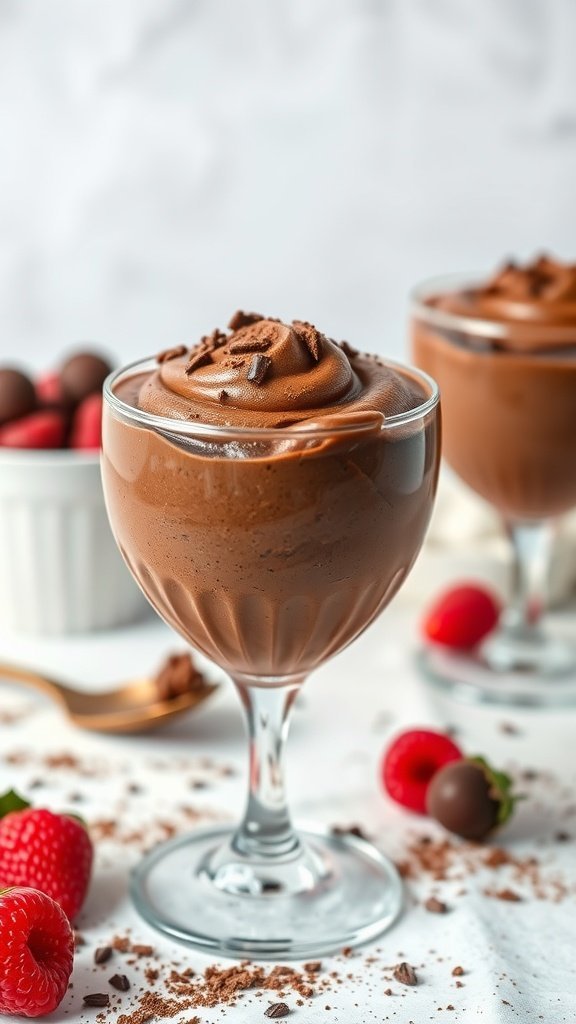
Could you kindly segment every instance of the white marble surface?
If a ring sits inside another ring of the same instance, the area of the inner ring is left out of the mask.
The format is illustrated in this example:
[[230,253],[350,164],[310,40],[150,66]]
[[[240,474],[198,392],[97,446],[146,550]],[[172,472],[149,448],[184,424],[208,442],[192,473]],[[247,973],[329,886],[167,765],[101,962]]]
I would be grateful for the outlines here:
[[[458,726],[460,740],[469,752],[480,752],[516,772],[535,768],[545,773],[538,782],[522,784],[528,796],[499,840],[513,855],[538,857],[545,880],[560,874],[572,889],[563,903],[534,898],[532,886],[510,880],[509,869],[473,874],[461,882],[407,882],[405,916],[379,942],[350,958],[324,959],[324,971],[336,970],[355,979],[298,1007],[292,993],[287,996],[294,1023],[375,1024],[424,1024],[429,1020],[517,1024],[572,1024],[576,1014],[576,987],[573,974],[575,869],[574,842],[553,842],[559,829],[576,836],[574,738],[575,713],[514,713],[457,706],[425,689],[412,667],[416,611],[398,601],[360,640],[312,678],[296,711],[289,749],[289,788],[296,817],[332,825],[359,822],[387,854],[402,859],[414,834],[431,833],[429,824],[394,807],[378,786],[378,765],[389,736],[401,725],[429,724]],[[181,805],[198,809],[201,822],[211,817],[237,818],[243,803],[245,752],[240,715],[234,694],[225,684],[209,705],[154,735],[128,738],[88,735],[68,726],[54,706],[14,688],[1,687],[1,709],[28,709],[28,716],[0,727],[0,773],[3,785],[14,785],[25,791],[41,776],[45,786],[31,791],[34,799],[58,807],[71,806],[92,822],[116,818],[122,836],[143,827],[148,843],[161,838],[161,820],[188,828]],[[83,993],[107,990],[106,978],[117,972],[129,974],[134,989],[120,1000],[124,1010],[136,1004],[140,977],[119,953],[111,965],[93,970],[93,949],[130,927],[133,941],[153,944],[163,964],[175,960],[201,971],[210,959],[160,939],[131,910],[126,893],[129,868],[140,855],[140,842],[123,843],[114,838],[99,840],[94,882],[78,924],[87,944],[77,952],[73,989],[52,1021],[91,1020],[96,1011],[80,1009]],[[84,639],[36,642],[1,637],[2,657],[32,661],[92,689],[154,666],[176,642],[167,628],[154,620],[132,630]],[[226,1021],[244,1023],[262,1020],[269,993],[260,998],[249,994],[237,1007],[226,1009]],[[382,968],[403,959],[417,966],[421,984],[404,989]],[[84,767],[98,766],[93,777],[63,768],[46,768],[46,755],[72,752]],[[527,897],[520,903],[502,902],[484,895],[484,888],[511,885]],[[419,903],[435,890],[452,908],[443,916],[427,913]],[[185,1022],[196,1013],[207,1024],[223,1019],[221,1008],[182,1012],[175,1020]],[[451,969],[457,964],[464,967],[463,988],[456,988]],[[189,782],[197,776],[209,780],[207,789],[192,790]],[[127,782],[138,780],[143,793],[127,796]],[[11,763],[11,753],[25,751],[24,763]],[[85,797],[82,803],[68,803],[78,791]],[[512,720],[517,732],[505,731]],[[228,766],[236,775],[220,774]]]
[[123,360],[198,336],[223,321],[237,305],[312,320],[331,334],[396,355],[404,351],[406,291],[417,279],[444,271],[490,268],[508,252],[526,256],[545,245],[573,259],[576,227],[576,67],[573,57],[576,8],[570,0],[255,0],[0,0],[0,354],[47,366],[63,347],[77,339],[96,339]]

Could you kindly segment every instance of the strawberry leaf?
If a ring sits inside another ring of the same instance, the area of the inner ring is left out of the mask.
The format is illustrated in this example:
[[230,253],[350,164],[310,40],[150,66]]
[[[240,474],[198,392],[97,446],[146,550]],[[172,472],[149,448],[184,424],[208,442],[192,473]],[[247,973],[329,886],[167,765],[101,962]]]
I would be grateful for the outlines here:
[[11,812],[24,810],[30,807],[31,805],[28,801],[24,800],[18,793],[11,789],[0,796],[0,818],[4,817]]

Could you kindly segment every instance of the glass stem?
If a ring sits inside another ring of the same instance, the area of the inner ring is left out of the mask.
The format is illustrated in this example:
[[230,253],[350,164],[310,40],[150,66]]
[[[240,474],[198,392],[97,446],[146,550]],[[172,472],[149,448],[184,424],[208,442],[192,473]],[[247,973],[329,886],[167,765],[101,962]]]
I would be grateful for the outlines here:
[[233,848],[244,856],[270,861],[297,853],[300,849],[300,841],[293,828],[286,800],[284,770],[284,750],[289,727],[291,710],[304,678],[293,679],[285,685],[257,686],[235,679],[235,684],[246,713],[249,741],[249,792],[244,816],[232,842]]
[[517,639],[535,639],[540,632],[540,621],[544,610],[549,574],[551,553],[554,537],[554,527],[550,521],[542,522],[507,522],[506,527],[513,549],[512,599],[505,613],[503,627],[505,632]]

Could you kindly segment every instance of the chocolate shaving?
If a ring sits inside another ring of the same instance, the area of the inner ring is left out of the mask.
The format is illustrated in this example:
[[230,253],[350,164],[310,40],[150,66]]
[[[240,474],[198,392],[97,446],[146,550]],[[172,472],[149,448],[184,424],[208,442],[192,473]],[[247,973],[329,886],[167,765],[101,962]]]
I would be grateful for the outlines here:
[[156,357],[156,361],[159,365],[185,355],[188,351],[186,346],[182,345],[161,351]]
[[110,1002],[108,993],[92,993],[84,996],[83,999],[83,1003],[85,1006],[96,1007],[108,1007]]
[[253,324],[265,319],[262,315],[254,312],[247,313],[241,310],[237,310],[233,315],[228,323],[228,327],[231,331],[235,332],[246,326]]
[[296,334],[305,346],[307,350],[315,362],[319,362],[322,354],[322,335],[313,325],[307,322],[297,321],[293,321],[292,325]]
[[444,914],[448,912],[448,906],[443,902],[433,895],[425,901],[424,906],[427,911],[431,913]]
[[230,353],[241,354],[245,353],[264,352],[271,347],[272,340],[267,338],[248,338],[239,338],[239,339],[230,343],[229,348]]
[[109,946],[104,946],[96,949],[94,955],[94,963],[98,965],[106,963],[112,956],[114,950]]
[[212,363],[212,356],[210,351],[206,349],[201,350],[193,353],[185,369],[185,373],[189,376],[196,370]]
[[125,975],[116,974],[109,979],[109,984],[114,988],[119,991],[124,992],[130,990],[130,983],[128,977]]
[[416,986],[418,983],[417,975],[413,967],[406,962],[402,962],[394,968],[393,974],[395,979],[400,983],[407,986]]
[[281,1002],[272,1004],[264,1011],[264,1015],[270,1018],[280,1018],[285,1017],[290,1014],[290,1009],[286,1003]]
[[263,383],[272,365],[272,360],[268,357],[261,354],[255,354],[252,359],[247,374],[247,380],[259,386]]

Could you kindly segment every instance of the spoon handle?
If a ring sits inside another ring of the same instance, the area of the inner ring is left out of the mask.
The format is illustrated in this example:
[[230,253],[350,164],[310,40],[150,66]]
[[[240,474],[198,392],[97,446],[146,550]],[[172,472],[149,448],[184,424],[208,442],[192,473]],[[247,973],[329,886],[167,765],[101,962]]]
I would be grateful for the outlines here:
[[58,700],[61,704],[65,705],[65,699],[64,695],[67,688],[56,682],[29,669],[0,662],[0,680],[4,679],[21,683],[34,688],[48,695],[54,699]]

